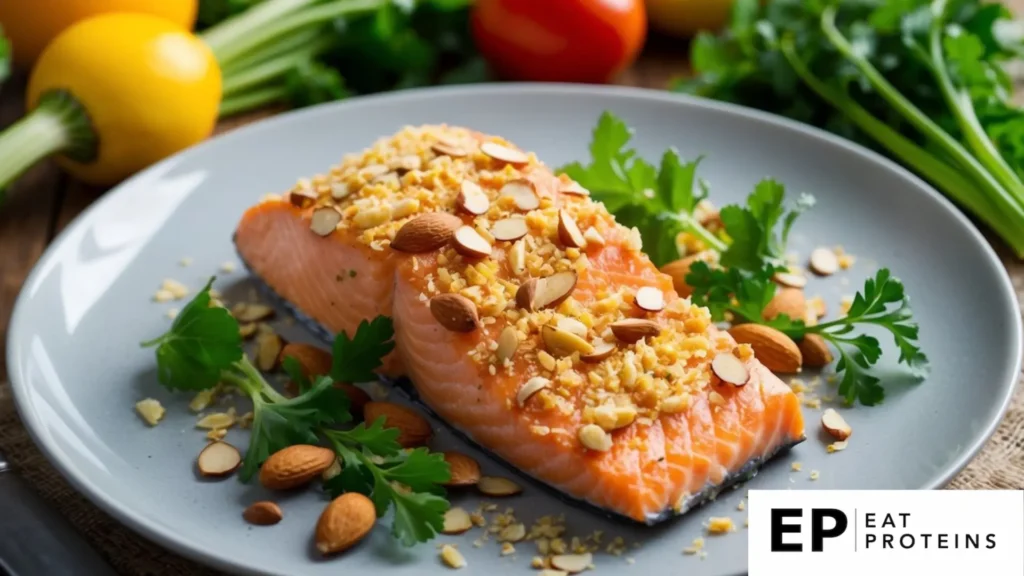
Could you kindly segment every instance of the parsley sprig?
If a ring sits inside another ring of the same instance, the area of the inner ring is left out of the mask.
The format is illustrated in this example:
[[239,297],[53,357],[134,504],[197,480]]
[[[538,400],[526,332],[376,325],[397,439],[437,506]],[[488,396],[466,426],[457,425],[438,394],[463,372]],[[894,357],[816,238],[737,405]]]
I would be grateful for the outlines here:
[[772,179],[761,180],[744,204],[724,206],[719,213],[726,234],[716,235],[703,226],[694,215],[699,203],[709,195],[707,183],[695,175],[702,157],[689,161],[682,160],[674,148],[663,153],[658,169],[638,156],[636,150],[629,147],[633,132],[621,119],[606,110],[593,131],[590,147],[590,164],[572,163],[558,169],[591,191],[594,200],[602,202],[621,224],[640,230],[645,252],[658,267],[681,257],[677,239],[681,232],[691,232],[710,249],[721,253],[723,265],[750,270],[759,269],[766,259],[781,264],[790,229],[798,216],[814,204],[814,197],[803,193],[789,210],[785,202],[785,187]]
[[753,322],[774,327],[798,341],[809,334],[817,334],[833,345],[840,355],[835,370],[842,375],[838,391],[849,405],[857,401],[869,406],[879,404],[884,398],[884,391],[877,378],[868,372],[880,359],[882,351],[879,341],[873,336],[856,332],[857,328],[876,326],[888,331],[900,351],[899,362],[905,364],[916,377],[924,377],[928,370],[928,360],[918,344],[919,328],[913,320],[909,299],[901,281],[884,268],[879,270],[874,277],[867,279],[844,317],[812,326],[806,325],[802,319],[793,319],[783,314],[767,321],[763,316],[764,309],[774,296],[777,285],[771,278],[778,269],[770,264],[752,273],[731,269],[714,269],[699,261],[692,266],[686,280],[695,289],[691,297],[696,304],[707,306],[715,320],[723,320],[727,312],[740,322]]
[[155,347],[160,384],[172,390],[204,390],[226,382],[248,395],[253,403],[253,420],[249,445],[239,476],[244,483],[250,481],[261,465],[272,453],[294,444],[318,444],[323,437],[343,462],[343,473],[326,486],[332,495],[355,490],[372,498],[381,517],[394,506],[393,534],[406,546],[429,540],[443,528],[443,514],[449,507],[441,484],[450,478],[450,468],[441,455],[429,453],[426,449],[404,450],[397,444],[398,430],[383,428],[383,417],[367,426],[363,422],[349,429],[339,428],[353,421],[348,395],[333,383],[366,381],[376,378],[374,371],[394,346],[392,320],[382,316],[361,323],[353,335],[339,334],[333,345],[334,360],[330,375],[305,375],[296,359],[285,357],[282,367],[297,385],[300,395],[288,399],[272,388],[244,353],[237,321],[225,309],[211,305],[211,280],[183,309],[166,334],[141,344],[146,348]]

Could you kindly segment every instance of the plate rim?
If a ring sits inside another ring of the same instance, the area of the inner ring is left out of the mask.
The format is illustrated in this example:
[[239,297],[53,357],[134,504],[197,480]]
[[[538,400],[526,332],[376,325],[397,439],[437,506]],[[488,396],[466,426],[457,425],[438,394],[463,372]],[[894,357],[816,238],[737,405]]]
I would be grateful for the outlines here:
[[465,95],[509,94],[602,95],[633,100],[671,103],[686,107],[723,112],[748,121],[771,125],[817,139],[870,162],[897,176],[935,201],[965,227],[985,255],[989,265],[997,268],[1002,294],[1015,308],[1011,328],[1017,352],[1012,361],[1012,381],[1001,383],[1005,391],[994,416],[956,460],[919,489],[930,490],[944,487],[977,456],[1004,418],[1019,382],[1024,353],[1024,323],[1019,312],[1020,306],[1009,275],[994,249],[970,219],[950,200],[913,172],[875,151],[817,127],[748,107],[656,89],[626,86],[539,82],[502,82],[407,89],[395,92],[364,95],[277,114],[208,138],[152,165],[114,186],[73,219],[48,245],[27,276],[15,301],[8,327],[6,353],[9,383],[18,415],[33,441],[46,458],[75,489],[103,511],[140,536],[205,566],[240,574],[276,574],[236,560],[223,558],[180,537],[178,533],[157,524],[119,501],[109,492],[79,477],[77,467],[54,450],[37,430],[44,424],[30,408],[21,374],[21,361],[15,357],[14,335],[21,332],[22,317],[31,297],[28,289],[67,238],[72,235],[92,213],[115,201],[123,189],[190,156],[203,153],[205,147],[273,128],[296,118],[332,114],[344,109],[382,102]]

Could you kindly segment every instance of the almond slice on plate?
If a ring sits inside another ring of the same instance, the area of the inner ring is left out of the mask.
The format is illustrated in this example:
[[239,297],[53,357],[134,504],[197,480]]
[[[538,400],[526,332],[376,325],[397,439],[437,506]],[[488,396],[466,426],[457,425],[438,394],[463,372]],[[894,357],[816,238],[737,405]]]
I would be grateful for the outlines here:
[[462,219],[452,214],[441,212],[433,212],[420,215],[404,224],[397,232],[390,245],[392,249],[408,253],[423,253],[435,250],[443,246],[450,241],[454,233],[462,224]]
[[518,217],[507,218],[496,221],[492,226],[490,232],[496,240],[503,241],[516,241],[528,234],[529,229],[525,219]]
[[458,208],[472,215],[484,215],[488,210],[490,205],[490,201],[478,184],[468,180],[463,180],[461,184],[461,189],[456,201]]
[[585,553],[583,554],[555,555],[551,557],[551,565],[556,568],[572,574],[578,573],[588,569],[592,563],[592,553]]
[[559,238],[566,247],[581,248],[586,246],[586,241],[577,224],[573,218],[565,210],[559,210],[558,217],[558,230]]
[[637,290],[634,301],[640,309],[650,312],[658,312],[665,308],[664,294],[657,287],[645,286]]
[[500,334],[497,343],[498,345],[495,352],[498,361],[502,363],[513,357],[519,345],[518,332],[516,328],[510,325],[505,327]]
[[454,232],[453,239],[453,243],[455,250],[464,256],[474,258],[482,258],[490,256],[492,246],[484,237],[471,226],[462,226]]
[[650,337],[654,337],[660,334],[661,328],[657,323],[651,320],[641,319],[627,319],[615,322],[610,325],[612,332],[618,340],[628,343],[634,343],[644,338]]
[[459,294],[451,293],[437,295],[430,299],[430,310],[435,319],[443,326],[449,330],[455,332],[466,333],[474,331],[479,325],[479,319],[476,305],[469,299]]
[[339,211],[334,206],[323,206],[313,211],[310,222],[310,227],[313,232],[320,236],[327,236],[334,232],[342,217]]
[[541,203],[532,182],[525,179],[518,179],[507,182],[501,189],[500,196],[507,196],[512,198],[516,208],[522,211],[527,212],[538,208]]
[[834,251],[826,248],[816,248],[811,253],[809,259],[810,270],[821,276],[828,276],[833,274],[839,270],[839,261]]
[[722,353],[715,356],[711,363],[711,367],[714,374],[724,382],[737,386],[744,386],[749,380],[749,371],[740,359],[731,353]]
[[480,147],[480,151],[491,158],[504,162],[512,164],[524,164],[529,161],[529,157],[524,152],[493,142],[484,142]]
[[209,444],[199,453],[197,464],[200,474],[205,477],[223,477],[235,471],[241,464],[242,458],[237,448],[225,442],[216,441]]
[[581,360],[590,363],[599,363],[612,355],[618,347],[615,343],[603,341],[593,344],[593,351],[588,354],[581,355]]
[[802,275],[789,272],[778,272],[774,274],[773,278],[776,283],[793,288],[804,288],[807,283],[807,278]]
[[471,457],[462,453],[452,451],[443,453],[444,460],[449,464],[450,470],[450,478],[448,482],[444,483],[445,486],[465,486],[474,485],[480,480],[480,465]]
[[469,513],[464,509],[460,507],[452,507],[447,510],[444,515],[444,523],[442,533],[448,535],[456,535],[464,533],[471,529],[473,526]]
[[519,287],[516,294],[516,302],[519,307],[528,310],[540,310],[546,308],[551,308],[559,305],[570,296],[576,285],[578,277],[575,271],[566,271],[556,273],[548,277],[531,279]]
[[551,381],[545,377],[535,376],[537,377],[530,378],[519,390],[517,394],[517,403],[521,408],[525,405],[529,398],[541,390],[546,388],[550,385]]
[[522,488],[511,480],[502,477],[482,476],[477,484],[478,490],[485,495],[495,497],[503,497],[516,495],[522,492]]
[[835,409],[829,408],[822,415],[821,421],[823,429],[833,437],[841,441],[848,439],[852,434],[852,429],[842,416]]

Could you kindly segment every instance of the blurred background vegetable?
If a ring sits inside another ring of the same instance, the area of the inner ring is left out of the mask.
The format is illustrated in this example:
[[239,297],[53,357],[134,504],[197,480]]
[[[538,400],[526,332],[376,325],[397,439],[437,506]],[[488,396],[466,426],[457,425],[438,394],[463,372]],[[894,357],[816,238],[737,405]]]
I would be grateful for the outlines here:
[[676,90],[753,107],[819,126],[886,154],[917,173],[998,234],[1022,258],[1024,252],[1024,109],[1009,100],[1014,87],[1004,66],[1024,55],[1024,23],[1015,20],[1004,5],[973,0],[775,0],[762,6],[757,0],[737,0],[728,28],[717,35],[702,32],[693,43],[691,56],[695,77],[677,83]]
[[733,0],[646,0],[647,15],[651,29],[670,35],[678,37],[689,37],[701,31],[718,31],[728,22]]
[[513,80],[600,83],[608,82],[619,72],[633,63],[643,46],[647,30],[647,18],[642,0],[565,0],[553,1],[519,0],[476,0],[472,13],[472,28],[477,47],[502,77]]
[[3,28],[0,26],[0,84],[10,75],[10,46],[4,34]]
[[50,42],[71,25],[96,15],[117,12],[127,12],[147,14],[163,18],[186,30],[191,30],[195,21],[197,12],[197,0],[5,0],[0,3],[0,23],[4,28],[13,48],[13,60],[17,67],[26,69],[31,66]]

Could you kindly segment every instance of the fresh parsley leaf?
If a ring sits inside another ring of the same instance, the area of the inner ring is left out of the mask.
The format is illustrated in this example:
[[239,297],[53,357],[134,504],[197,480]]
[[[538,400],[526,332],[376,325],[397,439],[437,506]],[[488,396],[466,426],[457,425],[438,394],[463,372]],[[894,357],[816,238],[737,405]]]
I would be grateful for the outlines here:
[[348,397],[342,390],[334,387],[332,379],[320,376],[316,378],[309,389],[300,395],[290,399],[269,399],[263,394],[253,395],[254,414],[249,445],[240,474],[242,481],[247,482],[256,472],[261,464],[274,452],[295,444],[318,444],[317,429],[322,426],[342,424],[351,420]]
[[444,528],[444,515],[450,506],[449,502],[442,496],[427,492],[414,492],[408,493],[392,489],[393,502],[395,506],[395,516],[392,528],[392,535],[400,541],[404,546],[412,546],[420,542],[425,542],[431,539]]
[[697,203],[707,195],[706,189],[702,194],[694,194],[695,172],[702,157],[690,162],[683,162],[675,149],[669,149],[663,154],[659,172],[657,176],[658,194],[663,205],[673,212],[692,213],[696,207]]
[[859,347],[850,353],[842,344],[834,342],[840,354],[836,367],[836,372],[844,374],[837,390],[847,404],[852,404],[858,400],[866,406],[873,406],[881,403],[884,398],[884,390],[879,383],[879,379],[866,372],[871,364]]
[[375,370],[381,366],[384,357],[393,350],[395,344],[393,340],[394,332],[392,319],[385,316],[379,316],[368,322],[364,319],[358,327],[355,334],[351,339],[344,331],[336,336],[333,346],[333,360],[331,375],[335,382],[364,382],[376,379]]
[[406,452],[388,457],[381,465],[390,481],[399,483],[417,492],[437,492],[441,484],[450,480],[450,469],[442,454],[429,452],[426,448],[417,448]]
[[306,392],[312,385],[308,377],[304,372],[300,363],[292,356],[285,356],[282,361],[282,368],[289,377],[291,381],[295,383],[300,393]]
[[731,242],[721,256],[722,266],[754,271],[761,269],[766,261],[778,265],[782,263],[789,234],[793,224],[798,216],[814,204],[814,197],[806,194],[800,196],[791,210],[787,214],[785,203],[785,186],[772,179],[763,179],[746,199],[746,207],[731,204],[720,209],[720,217]]
[[699,261],[692,264],[686,279],[687,284],[693,288],[691,299],[693,303],[708,307],[714,321],[724,321],[727,312],[732,314],[735,320],[769,325],[785,331],[804,325],[800,319],[790,319],[783,315],[767,322],[763,317],[764,310],[775,294],[777,288],[772,276],[781,269],[768,264],[754,272],[737,268],[724,269],[719,267],[713,269],[705,262]]
[[382,456],[389,456],[397,454],[402,450],[397,441],[400,431],[396,428],[383,428],[385,419],[382,415],[368,427],[364,422],[349,430],[338,430],[331,433],[338,441],[354,446],[363,446],[372,453]]
[[176,318],[168,332],[156,339],[142,343],[143,347],[157,346],[156,354],[159,381],[167,388],[185,390],[200,390],[213,387],[220,381],[222,372],[242,358],[243,352],[237,323],[227,310],[210,305],[211,299],[209,292],[214,281],[212,277],[203,289],[187,304]]

